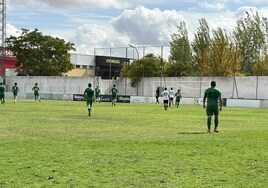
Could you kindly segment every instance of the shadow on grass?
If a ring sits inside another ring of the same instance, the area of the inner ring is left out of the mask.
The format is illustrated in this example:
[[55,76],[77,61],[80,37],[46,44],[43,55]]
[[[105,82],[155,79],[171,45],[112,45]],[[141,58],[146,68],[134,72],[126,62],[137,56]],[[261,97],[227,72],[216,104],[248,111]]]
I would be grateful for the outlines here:
[[207,134],[207,132],[178,132],[178,134]]

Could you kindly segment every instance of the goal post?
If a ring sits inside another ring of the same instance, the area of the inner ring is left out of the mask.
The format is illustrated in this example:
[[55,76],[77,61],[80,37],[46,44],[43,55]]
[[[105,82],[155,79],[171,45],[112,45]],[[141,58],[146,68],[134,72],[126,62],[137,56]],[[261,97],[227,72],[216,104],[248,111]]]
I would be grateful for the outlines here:
[[166,87],[169,91],[172,87],[175,92],[177,92],[179,88],[181,92],[183,98],[199,98],[203,97],[204,90],[210,87],[210,81],[152,81],[153,89],[152,97],[153,96],[155,96],[156,90],[159,86],[161,92],[163,91],[165,87]]

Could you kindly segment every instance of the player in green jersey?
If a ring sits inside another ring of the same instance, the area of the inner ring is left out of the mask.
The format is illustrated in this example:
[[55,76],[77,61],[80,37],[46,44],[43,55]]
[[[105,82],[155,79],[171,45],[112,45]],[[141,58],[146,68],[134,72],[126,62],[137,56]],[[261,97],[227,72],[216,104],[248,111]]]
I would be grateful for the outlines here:
[[35,101],[39,100],[39,102],[41,102],[40,98],[39,93],[40,88],[39,88],[37,83],[34,84],[36,85],[32,88],[32,92],[33,90],[34,92]]
[[96,86],[95,91],[95,101],[100,103],[100,96],[101,90],[100,92],[99,86]]
[[110,92],[112,93],[112,99],[111,97],[112,101],[112,105],[115,106],[116,104],[118,89],[117,90],[116,85],[114,84]]
[[180,90],[179,88],[178,90],[175,94],[176,99],[175,100],[175,104],[177,108],[178,108],[178,107],[180,103],[180,101],[182,97]]
[[88,85],[88,88],[85,89],[84,94],[84,98],[86,99],[86,103],[88,110],[88,115],[91,116],[92,109],[92,105],[94,98],[94,89],[93,91],[92,86],[90,82]]
[[16,103],[17,97],[17,95],[19,91],[19,86],[18,88],[17,83],[13,83],[15,84],[13,85],[11,90],[13,94],[14,98],[14,103]]
[[[211,87],[205,90],[204,96],[203,99],[203,108],[206,108],[207,120],[207,125],[208,131],[207,129],[208,134],[210,132],[211,124],[211,120],[213,115],[215,116],[214,123],[214,132],[218,132],[218,125],[219,121],[218,119],[219,111],[223,110],[222,109],[222,104],[221,91],[220,93],[219,89],[215,88],[216,87],[216,83],[215,81],[211,81]],[[218,101],[220,105],[220,108],[218,108]]]
[[4,106],[5,100],[5,86],[4,88],[3,83],[0,83],[0,98],[1,104],[3,104]]

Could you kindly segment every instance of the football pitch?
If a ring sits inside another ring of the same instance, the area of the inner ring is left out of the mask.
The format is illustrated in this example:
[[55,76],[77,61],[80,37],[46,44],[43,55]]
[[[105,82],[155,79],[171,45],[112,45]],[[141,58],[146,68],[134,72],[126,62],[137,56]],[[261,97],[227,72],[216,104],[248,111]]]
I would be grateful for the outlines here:
[[0,188],[45,187],[120,187],[147,188],[164,187],[181,188],[190,187],[268,187],[268,109],[224,108],[219,117],[219,133],[206,133],[206,120],[205,111],[202,106],[182,105],[178,108],[173,107],[165,111],[162,104],[118,103],[115,107],[108,103],[94,103],[92,117],[88,117],[85,102],[63,101],[49,101],[35,102],[31,100],[19,100],[15,105],[12,100],[8,99],[5,105],[0,105]]

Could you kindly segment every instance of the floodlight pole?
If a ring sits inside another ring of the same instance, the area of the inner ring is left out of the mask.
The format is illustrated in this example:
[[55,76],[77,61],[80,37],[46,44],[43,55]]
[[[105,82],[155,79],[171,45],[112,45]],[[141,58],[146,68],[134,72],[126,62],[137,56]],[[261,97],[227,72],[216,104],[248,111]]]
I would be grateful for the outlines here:
[[6,39],[6,0],[0,0],[0,34],[0,70],[1,68],[0,73],[2,74],[3,80],[3,84],[6,85],[6,79],[5,81],[6,73]]
[[[133,45],[129,44],[128,43],[129,47],[131,47],[136,50],[137,54],[137,57],[139,61],[139,53],[138,49]],[[143,85],[142,90],[143,88],[142,93],[143,95],[144,93],[144,80],[142,81]],[[144,77],[144,65],[143,67],[143,79]],[[138,91],[137,89],[137,93],[138,95]],[[133,58],[134,58],[134,57],[133,56]],[[138,86],[137,85],[137,87],[138,87]]]
[[137,54],[137,58],[139,61],[139,53],[138,49],[133,45],[129,44],[128,43],[129,47],[131,47],[136,50]]

